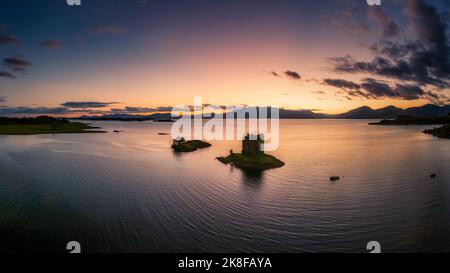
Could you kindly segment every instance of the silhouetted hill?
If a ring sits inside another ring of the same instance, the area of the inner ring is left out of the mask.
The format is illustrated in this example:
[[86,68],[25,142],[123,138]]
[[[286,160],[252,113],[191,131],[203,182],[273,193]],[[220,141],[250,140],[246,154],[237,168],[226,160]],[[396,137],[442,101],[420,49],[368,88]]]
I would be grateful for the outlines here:
[[375,110],[367,106],[355,109],[351,111],[342,114],[334,115],[334,118],[353,119],[394,119],[400,116],[419,116],[423,117],[428,116],[447,116],[450,112],[450,105],[442,106],[428,104],[423,106],[404,109],[401,109],[394,106],[390,106],[383,108]]
[[[326,114],[315,113],[311,110],[290,110],[281,108],[280,110],[279,108],[279,117],[282,119],[317,119],[326,118]],[[234,111],[233,112],[236,118],[243,117],[248,117],[249,116],[247,112],[251,112],[260,113],[259,111],[259,107],[251,107],[253,108],[248,108],[244,110],[240,110]],[[270,107],[267,112],[267,118],[271,118],[271,112]],[[258,117],[260,117],[259,114]]]
[[395,107],[396,106],[390,106],[383,108],[375,110],[367,106],[363,106],[365,107],[358,108],[342,114],[335,115],[335,118],[352,119],[364,119],[395,118],[403,114],[401,113],[405,110]]
[[[331,119],[394,119],[401,116],[417,116],[421,117],[432,116],[445,116],[450,114],[450,105],[442,106],[428,104],[420,107],[414,107],[405,109],[401,109],[394,106],[390,106],[379,109],[373,109],[367,106],[365,106],[340,114],[332,114],[316,113],[311,110],[296,110],[280,109],[280,119],[322,119],[326,118]],[[158,114],[146,115],[113,114],[101,116],[83,116],[78,119],[87,120],[121,120],[128,121],[137,120],[141,121],[150,120],[155,120],[170,119],[171,117],[169,113],[156,113]],[[244,110],[237,110],[232,113],[237,117],[248,117],[248,113],[244,115]],[[254,111],[259,112],[259,107],[253,107],[255,108],[246,109],[246,111]],[[268,114],[268,118],[271,118],[269,109]]]
[[404,111],[403,115],[422,116],[445,116],[449,114],[450,112],[450,105],[442,106],[435,105],[431,104],[429,104],[419,107],[409,108],[405,110]]

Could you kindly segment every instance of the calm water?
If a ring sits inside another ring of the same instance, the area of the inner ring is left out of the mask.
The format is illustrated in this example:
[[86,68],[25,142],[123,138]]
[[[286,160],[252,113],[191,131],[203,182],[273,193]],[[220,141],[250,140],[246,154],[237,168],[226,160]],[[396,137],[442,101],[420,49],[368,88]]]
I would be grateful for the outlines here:
[[[367,126],[368,121],[300,120],[288,121],[281,121],[281,148],[273,154],[287,163],[284,168],[268,171],[261,175],[251,175],[217,162],[214,157],[226,155],[230,149],[241,150],[238,142],[213,142],[212,148],[189,154],[177,155],[170,151],[170,136],[159,136],[159,132],[170,132],[171,124],[103,122],[95,122],[106,130],[123,129],[124,133],[29,136],[0,136],[0,250],[65,251],[66,242],[75,240],[80,242],[84,252],[333,252],[337,251],[364,252],[368,241],[378,240],[386,252],[439,251],[450,251],[450,141],[438,139],[419,133],[428,126],[386,127]],[[330,183],[329,178],[332,174],[344,177],[338,183]],[[434,179],[428,178],[431,173],[439,175]]]

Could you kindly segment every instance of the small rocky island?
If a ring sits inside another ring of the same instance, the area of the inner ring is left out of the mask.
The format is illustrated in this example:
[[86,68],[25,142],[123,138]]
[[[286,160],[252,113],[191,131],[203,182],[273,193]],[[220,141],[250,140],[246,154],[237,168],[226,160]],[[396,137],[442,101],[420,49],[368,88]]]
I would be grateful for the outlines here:
[[404,116],[401,116],[394,120],[383,120],[377,123],[370,123],[370,125],[445,125],[441,127],[428,130],[423,131],[423,133],[435,136],[435,137],[442,138],[450,139],[450,113],[446,116],[429,116],[417,117],[408,115]]
[[229,164],[236,167],[246,171],[262,171],[270,169],[279,168],[283,167],[286,164],[273,156],[265,154],[261,147],[263,143],[263,139],[262,135],[254,136],[247,135],[243,141],[243,148],[241,154],[230,151],[230,155],[226,157],[218,157],[217,160],[224,164]]
[[14,118],[0,117],[0,135],[27,135],[50,134],[61,134],[84,133],[105,133],[104,131],[92,130],[95,129],[99,129],[99,127],[93,127],[87,124],[79,122],[72,122],[66,119],[62,118],[56,118],[45,116],[42,116],[34,118]]
[[425,130],[424,133],[427,134],[432,135],[436,137],[441,138],[450,139],[450,125],[446,125],[446,126],[441,127],[428,130]]
[[189,152],[193,152],[199,149],[202,149],[207,148],[212,146],[212,145],[206,142],[198,140],[195,140],[187,141],[183,138],[179,139],[177,139],[173,140],[172,149],[176,152],[185,153]]

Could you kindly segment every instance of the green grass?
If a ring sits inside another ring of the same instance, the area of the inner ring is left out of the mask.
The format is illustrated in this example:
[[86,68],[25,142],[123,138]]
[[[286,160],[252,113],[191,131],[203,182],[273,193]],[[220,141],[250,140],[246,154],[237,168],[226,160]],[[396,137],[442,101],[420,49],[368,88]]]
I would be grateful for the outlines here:
[[84,133],[104,133],[104,131],[98,131],[96,130],[86,131],[92,129],[100,129],[97,127],[92,127],[84,123],[72,122],[61,124],[20,124],[4,125],[0,125],[0,135],[26,135],[49,134],[61,134]]
[[252,156],[240,154],[232,154],[227,157],[222,157],[216,158],[221,162],[225,164],[230,164],[236,167],[240,168],[244,170],[255,171],[262,171],[275,168],[279,168],[284,167],[285,163],[271,155],[263,154],[255,156]]

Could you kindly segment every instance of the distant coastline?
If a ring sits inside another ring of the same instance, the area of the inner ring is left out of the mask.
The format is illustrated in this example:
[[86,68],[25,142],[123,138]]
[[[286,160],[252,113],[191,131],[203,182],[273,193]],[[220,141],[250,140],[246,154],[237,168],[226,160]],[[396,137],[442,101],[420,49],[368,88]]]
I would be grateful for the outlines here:
[[446,125],[446,126],[441,127],[428,130],[425,130],[424,133],[427,134],[434,136],[439,138],[450,139],[450,125]]
[[49,116],[42,116],[35,118],[10,118],[0,117],[0,135],[27,135],[50,134],[63,134],[86,133],[105,133],[104,131],[94,130],[97,129],[101,129],[98,127],[94,127],[84,123],[76,122],[71,122],[66,119],[47,117]]
[[450,124],[450,115],[446,115],[448,116],[401,116],[393,120],[389,120],[385,119],[379,122],[375,123],[370,123],[370,125],[443,125]]
[[446,116],[425,116],[421,117],[407,116],[401,116],[396,119],[392,120],[386,120],[386,119],[376,123],[369,123],[369,125],[387,126],[400,125],[444,125],[444,126],[423,131],[423,133],[431,135],[440,138],[450,139],[450,113]]

